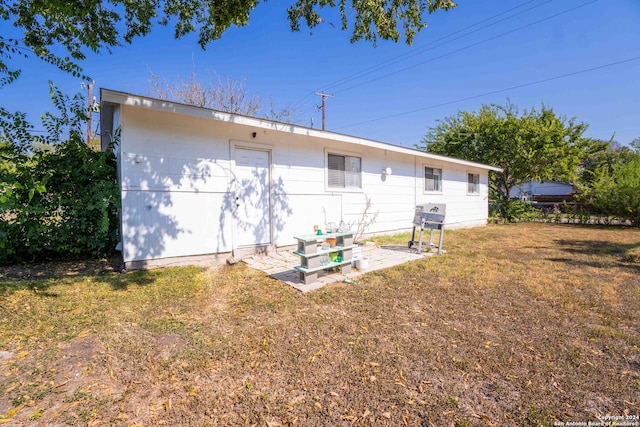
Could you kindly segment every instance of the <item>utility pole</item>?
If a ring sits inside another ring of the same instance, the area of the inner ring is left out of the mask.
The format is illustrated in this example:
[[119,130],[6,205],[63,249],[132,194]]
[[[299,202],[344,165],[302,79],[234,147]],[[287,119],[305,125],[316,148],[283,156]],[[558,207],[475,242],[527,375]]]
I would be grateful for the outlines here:
[[81,83],[82,88],[88,88],[88,112],[87,116],[88,118],[87,127],[86,144],[90,146],[91,140],[92,118],[93,104],[92,106],[93,100],[93,90],[94,82],[88,83]]
[[87,145],[90,145],[91,141],[92,117],[93,104],[92,106],[93,98],[93,83],[89,83],[88,86],[88,114],[87,137]]
[[322,103],[320,109],[321,107],[322,115],[322,130],[325,130],[326,107],[325,100],[327,97],[331,98],[335,97],[332,95],[326,94],[322,92],[315,92],[316,95],[321,96]]

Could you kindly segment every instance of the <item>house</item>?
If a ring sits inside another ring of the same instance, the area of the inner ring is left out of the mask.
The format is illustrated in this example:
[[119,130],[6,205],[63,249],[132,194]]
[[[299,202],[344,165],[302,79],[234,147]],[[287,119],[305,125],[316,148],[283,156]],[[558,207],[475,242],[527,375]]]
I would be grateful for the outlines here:
[[571,201],[575,193],[574,185],[570,183],[562,181],[550,180],[552,181],[531,181],[525,182],[516,187],[512,188],[510,194],[510,198],[518,198],[535,201],[560,201],[564,200]]
[[101,135],[103,148],[115,141],[121,197],[121,246],[125,268],[134,269],[173,264],[223,261],[231,254],[285,247],[295,244],[294,236],[312,233],[314,226],[324,227],[330,223],[358,224],[370,200],[370,213],[377,213],[376,220],[367,230],[370,235],[399,233],[411,229],[415,205],[429,202],[447,204],[446,228],[482,226],[487,224],[488,208],[487,172],[498,168],[356,137],[185,105],[117,91],[101,89]]

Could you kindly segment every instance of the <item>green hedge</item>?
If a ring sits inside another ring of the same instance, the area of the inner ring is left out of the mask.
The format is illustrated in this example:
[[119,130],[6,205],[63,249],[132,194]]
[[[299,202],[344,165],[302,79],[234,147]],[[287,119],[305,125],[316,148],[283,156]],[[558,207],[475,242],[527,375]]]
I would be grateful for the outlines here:
[[112,151],[102,152],[94,151],[81,142],[73,140],[29,154],[11,154],[8,159],[6,153],[3,162],[0,193],[0,265],[56,259],[67,259],[113,255],[117,237],[117,211],[119,199],[115,158]]

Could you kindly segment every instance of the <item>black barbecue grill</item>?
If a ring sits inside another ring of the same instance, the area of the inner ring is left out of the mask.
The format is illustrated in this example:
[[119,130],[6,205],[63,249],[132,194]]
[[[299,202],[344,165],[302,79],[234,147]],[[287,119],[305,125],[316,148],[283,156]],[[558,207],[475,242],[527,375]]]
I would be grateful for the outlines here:
[[[423,232],[426,228],[430,230],[429,237],[429,246],[433,246],[432,238],[434,230],[440,230],[440,233],[438,249],[438,255],[442,254],[442,248],[444,232],[446,205],[442,204],[427,203],[427,204],[416,205],[414,215],[412,236],[410,241],[407,243],[409,248],[417,244],[417,252],[422,253],[423,236]],[[417,241],[415,240],[416,234],[416,229],[419,229],[419,237]]]

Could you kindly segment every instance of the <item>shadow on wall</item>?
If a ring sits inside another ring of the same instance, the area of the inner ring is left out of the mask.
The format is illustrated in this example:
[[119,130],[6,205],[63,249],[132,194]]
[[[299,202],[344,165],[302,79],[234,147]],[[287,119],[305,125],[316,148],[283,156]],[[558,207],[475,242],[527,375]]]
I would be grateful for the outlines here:
[[277,181],[272,182],[272,197],[273,202],[272,207],[273,232],[274,243],[277,243],[279,235],[284,229],[287,222],[293,215],[293,210],[289,204],[288,196],[285,190],[285,185],[281,176]]
[[[234,222],[236,229],[236,247],[241,246],[259,245],[276,243],[278,234],[284,229],[287,220],[294,214],[290,205],[284,182],[281,177],[271,182],[268,169],[254,169],[250,177],[242,178],[234,176],[230,180],[220,208],[219,219],[220,226],[223,230],[232,224],[228,221]],[[218,247],[230,247],[223,233],[219,237]],[[268,191],[260,191],[266,187],[270,184],[270,198]]]
[[[183,231],[174,216],[166,212],[171,210],[174,205],[170,192],[158,191],[144,191],[128,189],[122,192],[122,212],[123,258],[125,262],[141,260],[148,260],[162,257],[165,252],[167,238],[176,238]],[[122,182],[126,185],[129,180],[126,174]]]
[[[193,255],[189,250],[196,250],[199,245],[206,246],[209,239],[209,253],[213,250],[214,232],[197,229],[207,223],[212,224],[213,218],[207,207],[215,206],[210,200],[216,193],[211,189],[215,175],[213,168],[220,168],[224,187],[228,179],[226,168],[216,164],[214,160],[193,160],[146,156],[129,153],[122,156],[123,169],[122,190],[123,255],[125,262],[148,260],[174,256]],[[218,191],[218,198],[222,196]]]

